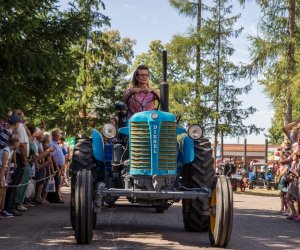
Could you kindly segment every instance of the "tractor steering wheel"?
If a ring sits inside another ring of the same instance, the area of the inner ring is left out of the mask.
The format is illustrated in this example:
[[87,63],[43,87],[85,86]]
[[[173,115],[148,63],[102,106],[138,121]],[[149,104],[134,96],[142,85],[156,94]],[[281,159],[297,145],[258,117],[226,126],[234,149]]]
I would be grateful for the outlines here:
[[[141,89],[138,93],[132,92],[127,99],[126,106],[127,104],[128,110],[129,112],[133,114],[137,112],[148,110],[158,110],[160,103],[160,98],[157,93],[153,91],[149,91],[146,89]],[[141,100],[139,100],[137,95],[135,95],[140,93],[141,92],[146,92],[144,98]],[[147,109],[147,104],[151,103],[152,101],[153,103],[153,108],[151,109]],[[153,95],[151,99],[152,100],[146,100],[149,94],[151,94]],[[138,107],[134,109],[132,103],[136,103]]]

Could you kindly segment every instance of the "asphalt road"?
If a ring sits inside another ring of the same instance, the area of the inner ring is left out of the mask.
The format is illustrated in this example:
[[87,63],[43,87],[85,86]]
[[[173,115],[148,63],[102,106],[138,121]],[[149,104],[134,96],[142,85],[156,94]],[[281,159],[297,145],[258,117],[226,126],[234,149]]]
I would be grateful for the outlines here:
[[[20,249],[123,249],[214,249],[209,245],[208,233],[190,233],[185,231],[182,223],[181,204],[175,204],[163,214],[156,214],[153,209],[147,208],[125,207],[104,208],[101,215],[98,215],[98,221],[92,243],[88,245],[77,245],[74,238],[74,234],[69,221],[69,215],[68,202],[64,204],[41,205],[31,208],[18,217],[0,220],[0,250],[7,249],[11,250]],[[300,224],[286,219],[279,214],[280,202],[278,197],[270,197],[239,194],[234,194],[234,223],[232,235],[228,249],[300,249]],[[64,188],[65,193],[64,200],[69,201],[68,189]]]

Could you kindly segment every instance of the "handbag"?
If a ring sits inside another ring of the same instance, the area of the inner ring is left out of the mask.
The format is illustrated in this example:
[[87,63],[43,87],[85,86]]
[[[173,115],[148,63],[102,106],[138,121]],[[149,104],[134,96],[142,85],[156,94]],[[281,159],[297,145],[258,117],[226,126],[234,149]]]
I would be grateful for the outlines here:
[[31,178],[28,183],[28,185],[26,191],[25,197],[28,198],[30,198],[34,196],[35,194],[35,183]]
[[53,177],[52,177],[48,180],[46,188],[45,192],[46,191],[48,193],[55,192],[56,190],[55,185],[55,181]]

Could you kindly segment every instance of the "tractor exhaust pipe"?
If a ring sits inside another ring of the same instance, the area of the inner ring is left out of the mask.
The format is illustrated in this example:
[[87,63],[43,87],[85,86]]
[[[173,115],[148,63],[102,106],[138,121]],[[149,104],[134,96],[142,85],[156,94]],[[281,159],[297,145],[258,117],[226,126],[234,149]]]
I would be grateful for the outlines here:
[[167,82],[167,52],[165,49],[163,52],[163,80],[161,84],[160,85],[160,93],[161,107],[161,111],[169,112],[169,86]]

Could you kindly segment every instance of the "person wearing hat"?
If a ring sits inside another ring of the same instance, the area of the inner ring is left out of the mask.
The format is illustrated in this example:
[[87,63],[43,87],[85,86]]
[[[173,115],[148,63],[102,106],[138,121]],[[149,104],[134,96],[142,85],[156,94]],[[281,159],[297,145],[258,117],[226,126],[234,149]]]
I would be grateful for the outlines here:
[[7,128],[4,128],[0,134],[0,150],[7,146],[8,141],[9,137],[13,132],[14,131],[18,128],[21,122],[21,117],[16,114],[14,114],[8,117],[8,124]]
[[[21,121],[20,125],[16,128],[16,133],[19,137],[19,146],[16,151],[16,160],[17,166],[14,172],[11,177],[11,182],[10,184],[15,186],[20,184],[22,181],[24,173],[25,170],[29,169],[28,159],[29,153],[29,139],[26,130],[26,126],[23,124],[24,120],[24,114],[22,110],[18,109],[11,115],[17,115],[19,116]],[[15,216],[19,215],[21,215],[14,210],[16,203],[17,192],[19,194],[24,187],[24,186],[16,188],[17,187],[8,187],[6,196],[5,209],[7,211]]]

